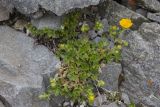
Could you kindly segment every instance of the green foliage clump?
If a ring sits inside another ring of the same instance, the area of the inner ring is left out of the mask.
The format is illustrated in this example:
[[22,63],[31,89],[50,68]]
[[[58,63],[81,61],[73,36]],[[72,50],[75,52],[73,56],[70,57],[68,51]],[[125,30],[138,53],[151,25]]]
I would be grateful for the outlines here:
[[[68,41],[66,44],[61,44],[59,45],[59,49],[57,51],[57,55],[62,59],[63,64],[60,70],[59,71],[58,76],[51,80],[50,90],[52,90],[50,94],[51,94],[53,91],[55,95],[59,95],[66,96],[73,101],[77,101],[80,102],[89,100],[88,97],[91,93],[94,93],[93,90],[95,86],[103,86],[105,83],[101,80],[98,79],[100,73],[99,70],[101,66],[102,63],[105,63],[111,60],[117,59],[117,54],[119,58],[119,53],[117,53],[113,50],[117,50],[119,51],[120,49],[116,47],[111,51],[112,50],[108,48],[108,43],[103,39],[99,42],[98,43],[90,41],[88,38],[83,38],[81,39]],[[112,53],[112,57],[108,55]]]
[[58,90],[60,95],[67,95],[70,99],[78,101],[85,100],[90,93],[94,93],[90,90],[93,90],[94,86],[93,82],[96,82],[97,85],[97,82],[99,73],[98,69],[100,68],[100,63],[104,61],[105,61],[106,54],[104,54],[108,51],[104,48],[107,46],[106,42],[102,41],[97,44],[90,41],[86,38],[82,38],[84,39],[72,40],[74,41],[69,41],[65,44],[60,45],[60,47],[57,52],[57,55],[59,55],[59,57],[63,59],[63,65],[56,79],[56,84],[54,87],[50,87],[54,90]]
[[133,102],[131,102],[128,107],[136,107],[135,103]]
[[104,26],[100,21],[96,21],[94,29],[97,31],[98,31],[104,28]]
[[67,15],[66,16],[63,21],[62,25],[60,29],[54,29],[48,28],[38,29],[34,26],[32,24],[28,24],[27,28],[31,33],[34,36],[44,38],[50,39],[61,38],[61,41],[69,40],[70,39],[74,39],[76,37],[78,32],[75,30],[77,30],[77,26],[79,22],[80,18],[80,12],[74,12],[72,13],[71,13]]
[[[112,27],[109,32],[109,35],[100,35],[104,37],[98,42],[96,42],[92,41],[88,38],[87,33],[91,28],[88,24],[83,24],[80,29],[78,27],[79,21],[81,16],[80,13],[75,12],[75,13],[70,14],[65,18],[63,23],[60,29],[56,30],[47,28],[42,29],[38,29],[30,25],[29,26],[28,28],[34,36],[44,36],[50,39],[59,38],[60,42],[58,43],[57,48],[56,55],[61,59],[62,63],[61,68],[60,68],[58,73],[55,77],[50,79],[50,85],[48,89],[44,94],[40,95],[40,98],[45,98],[49,99],[52,94],[56,95],[56,96],[60,95],[72,100],[72,101],[80,103],[84,101],[85,101],[91,104],[96,96],[96,92],[94,90],[105,85],[105,81],[99,80],[99,76],[101,67],[102,64],[106,64],[112,61],[116,61],[117,63],[120,59],[121,55],[121,50],[123,46],[127,46],[129,44],[125,41],[124,41],[117,36],[121,30],[116,26]],[[97,31],[102,30],[104,26],[103,25],[100,21],[96,21],[94,26],[93,29]],[[107,41],[106,36],[107,36],[114,40],[114,45],[111,49],[110,45],[109,41]],[[78,38],[78,34],[81,32],[83,36],[81,37],[83,38]]]
[[89,25],[85,23],[85,24],[82,25],[81,30],[83,32],[88,32],[90,28],[89,29]]

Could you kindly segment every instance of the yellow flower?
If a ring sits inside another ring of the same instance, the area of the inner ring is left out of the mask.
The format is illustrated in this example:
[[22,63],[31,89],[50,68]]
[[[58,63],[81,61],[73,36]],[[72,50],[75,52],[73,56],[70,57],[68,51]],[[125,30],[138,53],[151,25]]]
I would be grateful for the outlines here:
[[132,27],[133,23],[132,23],[131,19],[125,18],[123,19],[121,19],[119,23],[121,27],[127,29],[131,27]]
[[95,98],[96,97],[92,94],[88,96],[88,98],[89,102],[93,102]]

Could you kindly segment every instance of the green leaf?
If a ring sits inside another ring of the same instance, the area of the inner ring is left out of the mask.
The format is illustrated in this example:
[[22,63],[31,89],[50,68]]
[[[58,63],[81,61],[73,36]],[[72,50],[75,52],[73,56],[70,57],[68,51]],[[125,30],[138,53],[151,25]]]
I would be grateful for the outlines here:
[[131,102],[131,104],[129,104],[129,107],[136,107],[135,103]]
[[88,24],[83,24],[81,28],[81,31],[84,32],[88,32],[89,30],[90,29]]

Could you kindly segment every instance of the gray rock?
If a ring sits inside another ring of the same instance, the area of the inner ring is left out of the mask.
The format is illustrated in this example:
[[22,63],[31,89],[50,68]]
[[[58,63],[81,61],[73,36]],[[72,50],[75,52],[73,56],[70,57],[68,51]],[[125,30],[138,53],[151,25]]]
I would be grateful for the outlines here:
[[48,15],[41,17],[42,18],[34,19],[30,22],[36,27],[39,29],[46,28],[46,27],[49,28],[56,29],[60,28],[62,19],[63,18],[58,16],[52,15]]
[[109,30],[109,26],[108,21],[107,19],[102,19],[101,23],[103,24],[104,28],[103,27],[103,32],[107,32]]
[[44,14],[44,12],[42,11],[38,11],[30,15],[32,17],[30,18],[36,19],[41,18]]
[[2,4],[8,8],[12,8],[11,9],[15,7],[17,10],[23,14],[30,14],[38,11],[40,7],[48,11],[50,11],[60,16],[61,15],[67,12],[72,9],[77,8],[81,8],[86,7],[90,5],[96,5],[98,4],[100,0],[66,0],[68,1],[64,0],[0,0],[0,4]]
[[143,6],[144,6],[149,10],[157,12],[160,12],[160,2],[157,0],[140,0],[140,3],[141,1]]
[[10,12],[4,7],[0,4],[0,21],[4,21],[9,19],[9,16]]
[[108,105],[103,105],[100,107],[120,107],[114,102]]
[[1,101],[0,102],[0,107],[5,107]]
[[90,38],[93,39],[97,36],[97,32],[96,34],[95,30],[90,30],[88,33]]
[[141,26],[140,27],[138,31],[142,34],[144,39],[152,43],[154,43],[158,45],[159,46],[160,46],[159,39],[160,33],[159,35],[160,30],[159,27],[160,29],[160,24],[154,23],[146,23]]
[[[122,60],[123,65],[123,69],[125,78],[125,80],[122,84],[121,89],[122,92],[124,92],[129,95],[130,98],[134,100],[135,104],[140,102],[144,103],[148,106],[150,106],[150,104],[154,104],[154,106],[152,107],[160,107],[160,102],[159,104],[160,98],[160,79],[159,81],[160,73],[160,25],[156,23],[146,23],[142,24],[138,31],[134,31],[127,35],[126,38],[129,43],[129,46],[123,49],[122,56],[123,62]],[[149,97],[153,94],[156,101]],[[147,101],[145,103],[144,101],[147,97]]]
[[63,107],[69,107],[70,106],[70,102],[65,102],[63,105]]
[[86,107],[84,105],[80,105],[80,107]]
[[94,39],[92,40],[97,43],[101,41],[103,39],[101,37],[97,37]]
[[160,23],[160,13],[148,13],[147,16],[147,18],[153,21]]
[[142,99],[143,103],[149,106],[150,107],[159,107],[160,101],[160,100],[155,97],[154,95],[150,95],[149,97],[145,97]]
[[121,99],[123,100],[125,104],[129,105],[130,104],[130,100],[127,94],[126,93],[122,93]]
[[[106,17],[110,25],[115,25],[119,24],[119,21],[123,18],[131,18],[134,24],[133,28],[136,29],[144,22],[148,21],[148,19],[141,15],[121,5],[112,0],[107,0],[106,3],[107,1],[106,6]],[[113,19],[114,17],[114,21]]]
[[104,30],[102,29],[98,31],[97,34],[97,35],[101,36],[104,32]]
[[44,78],[44,75],[48,75],[48,77],[52,74],[54,74],[59,66],[59,61],[46,47],[38,45],[34,47],[34,40],[22,33],[14,30],[6,26],[0,26],[0,96],[1,96],[13,107],[49,107],[49,102],[40,100],[38,97],[44,90],[45,88],[45,81],[49,78]]
[[65,98],[61,96],[52,96],[51,98],[50,105],[52,105],[54,107],[62,107],[63,103],[67,102]]
[[93,106],[96,107],[94,106],[98,107],[104,103],[108,102],[107,101],[107,99],[106,95],[99,95],[95,98]]
[[140,8],[136,10],[136,13],[138,13],[146,17],[147,15],[147,10],[143,9],[144,8]]
[[120,74],[122,70],[121,64],[115,63],[110,63],[112,64],[107,64],[106,66],[102,68],[102,72],[100,76],[100,80],[101,78],[104,82],[105,80],[106,86],[104,87],[108,90],[113,91],[118,91],[118,81]]

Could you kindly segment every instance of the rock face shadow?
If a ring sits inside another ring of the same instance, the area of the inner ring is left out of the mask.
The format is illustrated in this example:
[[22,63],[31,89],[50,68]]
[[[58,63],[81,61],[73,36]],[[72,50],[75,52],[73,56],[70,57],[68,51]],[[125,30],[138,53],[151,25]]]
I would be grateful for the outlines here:
[[9,103],[4,97],[0,95],[0,107],[12,107]]

